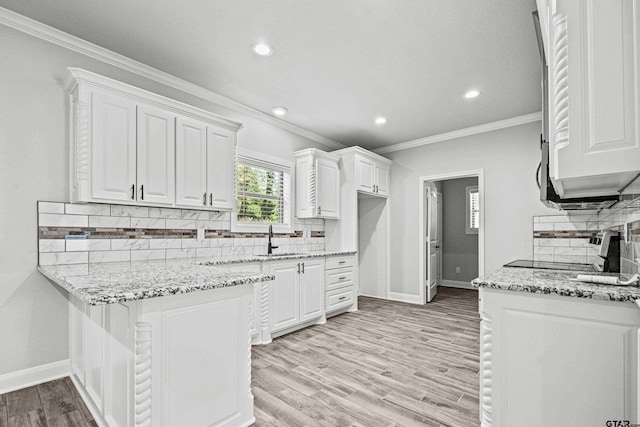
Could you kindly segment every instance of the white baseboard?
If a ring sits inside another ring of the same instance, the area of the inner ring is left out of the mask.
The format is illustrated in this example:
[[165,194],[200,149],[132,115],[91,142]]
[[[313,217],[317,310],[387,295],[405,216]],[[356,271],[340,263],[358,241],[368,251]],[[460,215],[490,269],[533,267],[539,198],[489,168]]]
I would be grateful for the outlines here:
[[440,286],[451,287],[455,288],[468,289],[472,289],[470,290],[477,289],[472,286],[470,282],[461,281],[447,280],[441,280],[441,282]]
[[68,359],[34,367],[2,375],[0,375],[0,394],[2,394],[20,389],[42,383],[70,375],[70,362]]
[[421,306],[422,302],[421,299],[419,295],[408,294],[404,293],[393,292],[389,292],[388,295],[388,299],[395,301],[405,302],[415,304],[420,304]]

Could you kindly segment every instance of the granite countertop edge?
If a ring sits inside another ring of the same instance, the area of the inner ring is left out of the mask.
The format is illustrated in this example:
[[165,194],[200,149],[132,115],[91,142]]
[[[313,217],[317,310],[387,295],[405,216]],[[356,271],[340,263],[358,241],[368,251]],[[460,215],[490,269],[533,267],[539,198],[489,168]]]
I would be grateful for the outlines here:
[[258,262],[264,262],[284,260],[308,258],[318,258],[335,256],[352,255],[356,254],[356,251],[319,251],[317,252],[308,252],[292,254],[255,255],[251,255],[232,257],[225,257],[196,261],[196,264],[204,266],[208,266],[243,263]]
[[577,272],[509,267],[503,267],[487,275],[474,279],[471,283],[473,287],[505,290],[541,294],[583,298],[598,300],[626,302],[634,303],[640,299],[640,288],[636,286],[626,286],[604,285],[571,281],[570,278],[575,278],[578,273],[585,274],[594,274],[586,272]]

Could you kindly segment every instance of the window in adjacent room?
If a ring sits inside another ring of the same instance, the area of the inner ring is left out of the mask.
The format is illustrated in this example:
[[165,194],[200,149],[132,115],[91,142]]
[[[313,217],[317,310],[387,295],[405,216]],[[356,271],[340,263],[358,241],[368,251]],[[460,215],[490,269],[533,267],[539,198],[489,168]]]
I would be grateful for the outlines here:
[[477,234],[479,227],[480,208],[478,186],[466,186],[466,234]]
[[274,231],[283,232],[290,232],[292,228],[291,179],[291,165],[284,161],[280,161],[258,153],[243,152],[237,156],[236,175],[236,196],[237,208],[233,216],[232,227],[233,231],[254,231],[258,229],[263,230],[265,225],[273,225]]

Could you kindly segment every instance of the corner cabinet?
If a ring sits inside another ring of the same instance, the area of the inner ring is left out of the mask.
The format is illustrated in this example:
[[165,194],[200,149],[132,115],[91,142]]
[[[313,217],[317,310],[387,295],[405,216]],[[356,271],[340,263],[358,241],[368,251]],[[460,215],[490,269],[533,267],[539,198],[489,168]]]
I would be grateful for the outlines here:
[[325,259],[306,258],[287,261],[272,261],[265,264],[265,273],[275,275],[275,280],[269,284],[268,304],[269,328],[271,335],[275,337],[292,331],[311,322],[324,323],[325,319],[324,300],[324,289]]
[[316,218],[339,219],[340,185],[339,157],[335,156],[317,149],[307,149],[295,153],[296,159],[296,217],[301,218]]
[[241,125],[205,111],[81,69],[69,68],[64,78],[64,86],[70,95],[71,177],[70,195],[73,203],[93,202],[150,206],[174,206],[197,207],[204,209],[231,210],[233,206],[236,133]]
[[550,173],[559,196],[567,198],[618,194],[640,171],[640,53],[640,5],[638,0],[612,0],[586,1],[580,0],[537,0],[549,70],[549,111]]

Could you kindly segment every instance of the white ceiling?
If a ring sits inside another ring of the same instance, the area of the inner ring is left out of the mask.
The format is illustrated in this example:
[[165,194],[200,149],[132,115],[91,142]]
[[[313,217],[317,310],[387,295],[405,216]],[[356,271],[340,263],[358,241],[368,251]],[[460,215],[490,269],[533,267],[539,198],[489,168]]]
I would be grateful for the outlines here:
[[[269,114],[274,105],[286,106],[290,112],[283,120],[346,145],[358,145],[371,149],[540,111],[539,58],[531,13],[536,7],[532,0],[145,0],[0,0],[1,6],[201,86]],[[256,57],[251,50],[251,44],[264,40],[273,46],[274,54],[268,57]],[[463,99],[462,95],[472,87],[482,93],[474,100]],[[374,125],[374,118],[379,115],[387,117],[389,122],[383,126]]]

